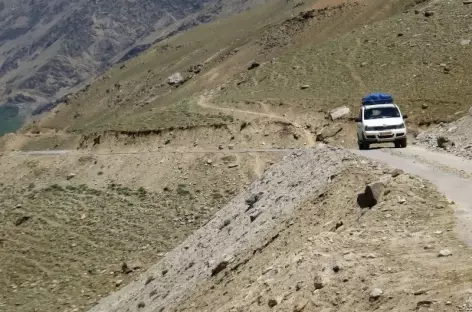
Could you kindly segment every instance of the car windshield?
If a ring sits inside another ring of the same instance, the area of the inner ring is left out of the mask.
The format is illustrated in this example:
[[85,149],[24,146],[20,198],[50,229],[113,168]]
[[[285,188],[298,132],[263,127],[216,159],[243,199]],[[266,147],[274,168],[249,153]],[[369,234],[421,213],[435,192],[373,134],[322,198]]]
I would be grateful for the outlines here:
[[365,109],[364,114],[364,119],[367,120],[373,119],[390,118],[396,118],[400,117],[400,113],[398,109],[396,107],[390,106],[386,106],[388,107],[381,107],[369,108]]

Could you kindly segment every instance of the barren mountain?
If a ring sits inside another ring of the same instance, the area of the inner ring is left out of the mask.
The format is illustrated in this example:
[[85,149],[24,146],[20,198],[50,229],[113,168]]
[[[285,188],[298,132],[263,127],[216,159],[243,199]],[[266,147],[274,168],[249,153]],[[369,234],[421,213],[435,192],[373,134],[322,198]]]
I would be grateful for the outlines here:
[[113,1],[109,0],[83,0],[75,1],[59,0],[47,1],[43,0],[21,1],[2,0],[0,7],[0,103],[19,104],[47,103],[68,92],[71,87],[98,73],[120,60],[125,60],[148,48],[152,42],[158,41],[199,24],[208,22],[219,16],[229,15],[246,9],[264,0],[238,0],[234,1],[208,0],[181,0],[175,1],[153,0],[138,1],[126,0]]
[[[472,192],[472,162],[446,153],[469,157],[471,116],[462,118],[470,107],[472,75],[470,24],[472,1],[376,0],[279,0],[195,28],[160,41],[133,59],[127,57],[158,38],[172,33],[177,24],[144,34],[126,49],[114,55],[108,63],[124,60],[99,75],[20,131],[0,138],[0,262],[0,309],[10,312],[51,311],[84,312],[273,311],[472,311],[471,282],[472,206],[467,195]],[[354,117],[362,95],[374,91],[390,91],[405,113],[409,130],[420,132],[440,121],[443,125],[417,137],[432,151],[415,145],[414,137],[405,149],[345,150],[356,142]],[[209,2],[201,10],[178,21],[182,26],[219,5]],[[227,4],[219,9],[220,15],[239,10],[256,1]],[[343,105],[352,110],[341,119],[332,120],[329,111]],[[14,102],[28,101],[29,94],[13,94]],[[439,154],[435,144],[443,135],[447,139]],[[87,62],[93,63],[91,48],[84,48]],[[11,104],[2,111],[7,117],[15,114]],[[86,5],[79,1],[71,10],[85,10]],[[143,11],[136,21],[149,14]]]

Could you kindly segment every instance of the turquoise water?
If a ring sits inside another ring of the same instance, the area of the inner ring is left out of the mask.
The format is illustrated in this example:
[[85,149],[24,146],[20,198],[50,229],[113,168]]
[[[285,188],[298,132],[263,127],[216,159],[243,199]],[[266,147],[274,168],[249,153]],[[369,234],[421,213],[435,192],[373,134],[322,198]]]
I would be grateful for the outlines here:
[[14,132],[22,126],[24,121],[24,117],[19,114],[19,110],[17,107],[7,106],[0,106],[0,137],[7,133]]
[[1,119],[0,117],[0,136],[2,136],[5,134],[9,133],[14,132],[20,128],[23,124],[23,120],[24,121],[22,117],[17,116],[17,117],[6,119]]

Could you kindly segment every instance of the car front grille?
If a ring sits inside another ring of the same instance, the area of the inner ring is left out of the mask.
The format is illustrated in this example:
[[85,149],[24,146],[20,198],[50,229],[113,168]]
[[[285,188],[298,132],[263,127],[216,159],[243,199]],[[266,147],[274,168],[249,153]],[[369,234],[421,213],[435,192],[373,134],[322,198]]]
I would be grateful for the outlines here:
[[397,129],[400,127],[397,125],[391,125],[387,126],[383,126],[369,127],[369,130],[372,131],[377,131],[392,130]]

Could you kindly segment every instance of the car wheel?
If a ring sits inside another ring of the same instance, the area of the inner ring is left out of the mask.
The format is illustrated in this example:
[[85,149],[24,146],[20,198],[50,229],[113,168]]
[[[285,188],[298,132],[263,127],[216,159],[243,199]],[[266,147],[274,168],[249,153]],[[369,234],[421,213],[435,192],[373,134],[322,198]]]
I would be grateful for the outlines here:
[[395,148],[401,148],[402,146],[401,142],[402,141],[398,140],[394,142]]
[[364,148],[364,146],[362,142],[358,142],[358,146],[359,150],[363,150]]
[[369,149],[369,143],[362,142],[358,142],[359,149],[361,150],[365,150]]
[[401,140],[400,143],[402,148],[406,148],[407,146],[407,139],[405,138]]

